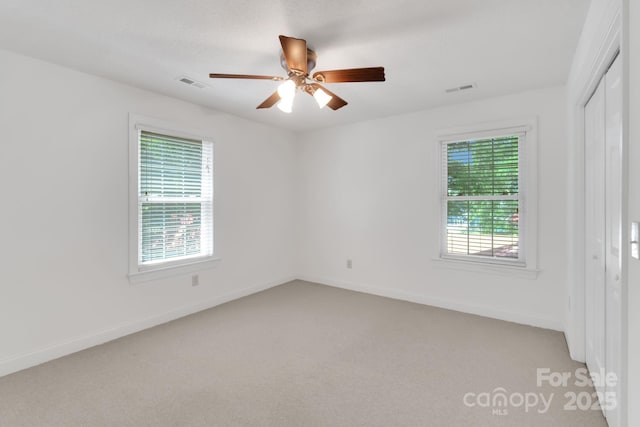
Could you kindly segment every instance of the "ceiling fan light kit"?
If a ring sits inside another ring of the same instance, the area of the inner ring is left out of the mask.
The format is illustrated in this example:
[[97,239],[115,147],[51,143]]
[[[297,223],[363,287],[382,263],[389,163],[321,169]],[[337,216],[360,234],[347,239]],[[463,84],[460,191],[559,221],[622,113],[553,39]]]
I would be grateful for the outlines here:
[[316,53],[308,48],[306,40],[279,35],[282,48],[280,58],[281,64],[287,73],[287,77],[255,75],[244,75],[211,73],[209,78],[253,79],[279,81],[284,81],[273,94],[259,105],[257,109],[269,108],[275,105],[283,112],[291,113],[296,91],[303,91],[314,97],[319,107],[329,106],[332,110],[337,110],[347,105],[346,101],[319,84],[324,83],[361,82],[385,81],[384,67],[376,67],[319,71],[310,76],[309,72],[315,67],[317,59]]
[[315,90],[313,94],[314,98],[318,104],[321,109],[325,107],[327,103],[333,98],[321,89],[320,88],[316,90]]

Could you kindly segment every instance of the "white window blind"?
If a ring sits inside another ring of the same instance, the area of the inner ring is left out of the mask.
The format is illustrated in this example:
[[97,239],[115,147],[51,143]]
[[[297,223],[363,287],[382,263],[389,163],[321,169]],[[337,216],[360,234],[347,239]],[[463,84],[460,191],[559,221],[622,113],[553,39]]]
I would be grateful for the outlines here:
[[442,146],[443,164],[443,236],[442,253],[447,256],[510,262],[523,261],[520,241],[522,225],[521,170],[521,144],[525,134],[518,134],[501,137],[444,142]]
[[140,130],[139,135],[138,234],[138,265],[142,267],[209,256],[213,256],[213,146],[211,142],[189,139]]

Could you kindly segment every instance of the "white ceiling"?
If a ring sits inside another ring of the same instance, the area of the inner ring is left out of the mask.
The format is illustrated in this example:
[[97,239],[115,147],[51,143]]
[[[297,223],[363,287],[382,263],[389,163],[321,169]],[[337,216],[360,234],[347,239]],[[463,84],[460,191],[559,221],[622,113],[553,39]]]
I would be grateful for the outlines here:
[[[590,0],[276,0],[268,1],[246,0],[1,0],[0,5],[0,47],[227,112],[253,120],[293,130],[315,129],[564,83],[566,78]],[[319,56],[316,70],[373,66],[385,66],[387,80],[383,83],[339,83],[326,86],[348,101],[349,105],[338,111],[319,110],[311,97],[298,94],[292,115],[277,110],[255,110],[256,106],[275,90],[278,83],[270,81],[211,80],[207,77],[210,72],[252,74],[285,75],[279,63],[279,34],[306,39]],[[201,90],[176,81],[182,74],[208,84]],[[446,94],[444,89],[474,82],[477,88],[467,92]]]

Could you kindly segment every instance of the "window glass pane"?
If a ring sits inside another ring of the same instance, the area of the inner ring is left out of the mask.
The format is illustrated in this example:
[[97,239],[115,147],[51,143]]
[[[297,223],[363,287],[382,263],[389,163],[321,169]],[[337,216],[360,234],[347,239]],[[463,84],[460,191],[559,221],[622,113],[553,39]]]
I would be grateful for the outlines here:
[[510,195],[518,193],[518,136],[466,141],[447,144],[447,190],[448,196]]
[[140,142],[140,195],[149,196],[180,197],[200,197],[202,186],[202,143],[198,141],[179,139],[147,132],[142,132]]
[[469,172],[469,165],[471,162],[471,155],[468,142],[461,142],[457,143],[452,143],[447,145],[447,161],[448,183],[448,196],[457,196],[468,195],[470,191]]
[[474,200],[472,201],[448,201],[447,208],[447,250],[448,254],[508,258],[519,259],[519,225],[518,200]]
[[468,217],[469,211],[467,201],[448,201],[447,220],[447,250],[449,254],[464,255],[468,255],[468,235],[469,221]]
[[518,193],[518,155],[518,137],[508,138],[493,140],[493,173],[492,177],[493,181],[493,195],[509,195]]
[[169,260],[173,258],[198,255],[201,251],[201,203],[141,203],[141,224],[142,228],[141,237],[141,262],[148,262],[160,260]]

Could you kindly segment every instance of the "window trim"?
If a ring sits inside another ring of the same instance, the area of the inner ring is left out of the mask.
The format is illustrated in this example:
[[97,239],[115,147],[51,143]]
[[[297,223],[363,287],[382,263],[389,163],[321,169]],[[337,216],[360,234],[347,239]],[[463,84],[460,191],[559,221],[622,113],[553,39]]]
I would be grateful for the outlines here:
[[[537,146],[537,117],[499,121],[446,129],[436,133],[437,160],[439,209],[438,236],[438,255],[434,259],[440,266],[480,272],[516,275],[529,278],[536,278],[538,273],[537,254]],[[451,255],[446,253],[447,236],[446,232],[447,210],[447,184],[444,179],[446,164],[443,160],[443,150],[448,143],[513,135],[519,135],[519,215],[521,222],[519,233],[519,260],[486,258],[462,255]]]
[[[221,259],[217,255],[218,249],[215,243],[216,214],[215,191],[215,143],[211,137],[189,131],[180,126],[158,119],[130,113],[129,118],[129,174],[128,178],[129,190],[129,267],[128,278],[131,283],[154,280],[181,274],[186,274],[210,267]],[[139,173],[139,134],[141,130],[183,138],[200,140],[212,144],[213,154],[212,162],[214,166],[212,178],[213,198],[213,226],[211,227],[213,247],[213,254],[209,256],[202,256],[190,257],[179,260],[169,260],[165,262],[143,265],[139,264],[139,226],[138,197]]]

